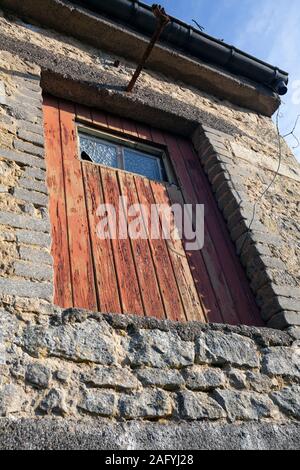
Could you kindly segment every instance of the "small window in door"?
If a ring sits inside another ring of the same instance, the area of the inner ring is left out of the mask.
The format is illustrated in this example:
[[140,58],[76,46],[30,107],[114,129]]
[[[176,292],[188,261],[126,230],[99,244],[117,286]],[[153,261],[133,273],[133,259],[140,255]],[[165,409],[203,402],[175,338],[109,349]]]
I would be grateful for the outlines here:
[[96,164],[123,170],[132,173],[140,175],[152,180],[163,182],[175,183],[174,174],[168,161],[166,153],[162,149],[136,142],[130,139],[126,139],[102,132],[80,126],[78,126],[78,131],[80,155],[81,160],[90,162]]

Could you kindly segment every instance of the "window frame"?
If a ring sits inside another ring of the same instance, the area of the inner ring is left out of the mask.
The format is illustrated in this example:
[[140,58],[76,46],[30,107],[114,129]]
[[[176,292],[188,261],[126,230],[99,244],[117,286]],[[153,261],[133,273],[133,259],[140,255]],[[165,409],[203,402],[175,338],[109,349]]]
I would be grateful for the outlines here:
[[[165,148],[146,143],[134,139],[133,136],[126,134],[118,135],[114,133],[95,128],[80,122],[76,122],[78,154],[79,160],[85,163],[88,163],[102,167],[124,172],[162,184],[179,186],[169,157]],[[113,167],[91,161],[85,160],[81,157],[80,134],[88,135],[91,139],[102,142],[104,144],[110,143],[111,145],[116,147],[117,159],[118,167]],[[153,179],[141,174],[129,171],[125,169],[125,158],[123,150],[127,148],[138,154],[145,153],[147,157],[159,160],[160,158],[159,171],[162,180]],[[164,178],[163,171],[164,170],[167,179]]]

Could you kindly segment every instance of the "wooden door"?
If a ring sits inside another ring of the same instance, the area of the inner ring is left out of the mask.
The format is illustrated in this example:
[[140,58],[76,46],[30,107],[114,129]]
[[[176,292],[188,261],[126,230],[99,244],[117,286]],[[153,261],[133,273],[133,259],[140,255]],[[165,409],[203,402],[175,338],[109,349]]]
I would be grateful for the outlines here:
[[[260,316],[243,270],[237,257],[222,216],[216,204],[210,187],[197,156],[190,142],[176,136],[98,111],[46,96],[44,102],[47,171],[47,178],[50,196],[50,215],[52,227],[52,252],[54,260],[55,282],[55,304],[64,307],[77,307],[103,312],[133,314],[182,321],[216,322],[234,324],[261,325]],[[205,244],[201,251],[186,252],[184,243],[173,236],[168,241],[161,237],[155,240],[113,239],[100,240],[97,234],[97,209],[101,203],[111,203],[116,209],[117,215],[123,216],[123,208],[119,204],[119,196],[126,196],[129,204],[143,204],[149,207],[153,204],[170,204],[175,203],[205,204]],[[142,142],[163,145],[168,153],[180,186],[176,188],[133,174],[79,160],[76,121]]]

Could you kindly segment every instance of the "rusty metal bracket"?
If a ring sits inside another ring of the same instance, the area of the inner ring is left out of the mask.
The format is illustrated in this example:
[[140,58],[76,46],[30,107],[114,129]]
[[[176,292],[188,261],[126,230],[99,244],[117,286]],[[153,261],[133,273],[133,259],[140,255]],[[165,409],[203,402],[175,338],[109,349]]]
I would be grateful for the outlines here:
[[144,67],[146,62],[150,55],[155,45],[164,29],[170,21],[170,17],[166,14],[165,10],[160,5],[154,4],[152,7],[153,14],[157,17],[157,26],[155,31],[139,64],[138,65],[136,70],[130,82],[127,87],[126,91],[131,92]]

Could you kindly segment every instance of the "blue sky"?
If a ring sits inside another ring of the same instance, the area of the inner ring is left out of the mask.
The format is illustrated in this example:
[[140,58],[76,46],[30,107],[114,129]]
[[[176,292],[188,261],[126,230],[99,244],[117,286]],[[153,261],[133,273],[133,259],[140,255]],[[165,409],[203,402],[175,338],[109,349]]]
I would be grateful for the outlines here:
[[[300,44],[300,0],[160,0],[160,4],[165,7],[167,13],[193,25],[192,19],[196,20],[205,28],[205,32],[239,48],[257,57],[283,69],[290,73],[289,94],[283,97],[280,125],[283,134],[290,132],[300,111],[300,56],[298,48]],[[291,147],[295,146],[297,142],[292,138],[287,138]],[[300,147],[294,151],[300,162]],[[300,120],[296,133],[300,137]],[[154,1],[144,0],[150,6]]]

